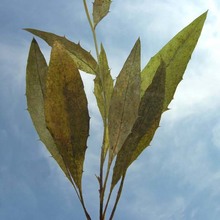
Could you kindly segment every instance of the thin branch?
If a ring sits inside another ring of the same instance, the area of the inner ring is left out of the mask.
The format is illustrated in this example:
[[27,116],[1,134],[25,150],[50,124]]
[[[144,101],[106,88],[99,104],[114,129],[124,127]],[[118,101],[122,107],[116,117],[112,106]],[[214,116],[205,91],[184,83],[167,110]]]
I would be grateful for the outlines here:
[[112,220],[114,216],[118,203],[122,192],[124,181],[126,173],[122,176],[122,178],[119,189],[117,195],[115,203],[111,214],[109,220]]
[[109,193],[105,207],[103,215],[104,217],[106,214],[106,213],[109,203],[113,190],[113,188],[111,188]]
[[104,197],[103,182],[103,174],[104,158],[104,154],[105,138],[105,129],[104,127],[103,142],[103,143],[101,151],[100,166],[100,177],[99,181],[100,187],[99,191],[100,197],[100,203],[99,212],[100,220],[102,220],[103,214],[103,205]]
[[81,200],[80,200],[83,208],[84,210],[84,212],[87,218],[87,220],[91,220],[91,218],[85,206],[84,200],[83,197],[82,192],[83,191],[79,190]]
[[97,57],[97,61],[99,57],[99,51],[98,47],[96,34],[95,29],[93,24],[89,13],[88,8],[86,1],[87,0],[83,0],[85,10],[88,21],[93,35],[93,41],[94,39],[95,48]]
[[87,218],[87,220],[91,220],[91,218],[85,206],[84,199],[83,200],[82,190],[80,189],[76,186],[71,174],[69,170],[66,165],[65,163],[65,165],[69,174],[70,180],[70,181],[72,184],[79,200],[83,208],[85,214]]
[[[104,182],[104,185],[102,185],[102,189],[100,196],[101,201],[102,205],[102,214],[103,212],[102,217],[104,220],[106,212],[108,205],[109,201],[111,196],[112,190],[110,190],[107,201],[105,206],[104,213],[103,210],[104,200],[106,187],[110,171],[110,166],[108,166]],[[103,184],[103,178],[102,180],[102,184]]]

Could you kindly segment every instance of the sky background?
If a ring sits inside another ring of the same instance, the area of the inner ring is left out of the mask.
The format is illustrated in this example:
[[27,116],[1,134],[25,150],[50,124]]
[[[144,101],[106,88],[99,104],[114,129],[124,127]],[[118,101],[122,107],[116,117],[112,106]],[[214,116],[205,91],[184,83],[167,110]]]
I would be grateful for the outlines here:
[[[161,126],[158,130],[151,145],[130,168],[126,179],[122,196],[114,220],[208,220],[220,220],[220,112],[220,61],[220,0],[210,0],[193,1],[157,0],[152,1],[144,0],[114,0],[111,6],[111,12],[100,24],[97,29],[98,40],[104,44],[114,78],[116,77],[136,40],[140,36],[142,44],[142,67],[144,67],[150,58],[180,30],[209,8],[209,13],[200,39],[189,64],[183,80],[179,86],[174,99],[170,105],[171,111],[166,112],[162,117]],[[85,220],[84,214],[73,189],[54,160],[39,141],[26,108],[25,85],[25,76],[26,62],[32,35],[21,29],[28,27],[35,28],[63,35],[75,42],[80,41],[83,47],[95,54],[92,37],[84,11],[82,1],[67,0],[63,1],[53,0],[0,0],[0,135],[0,220],[71,220]],[[85,190],[85,198],[87,206],[93,220],[98,219],[98,185],[95,176],[98,172],[99,166],[99,157],[102,134],[102,123],[93,94],[93,76],[82,74],[89,102],[89,107],[91,119],[91,128],[84,170],[83,186]],[[50,48],[42,41],[37,39],[48,61],[50,54]],[[91,8],[91,1],[87,1]]]

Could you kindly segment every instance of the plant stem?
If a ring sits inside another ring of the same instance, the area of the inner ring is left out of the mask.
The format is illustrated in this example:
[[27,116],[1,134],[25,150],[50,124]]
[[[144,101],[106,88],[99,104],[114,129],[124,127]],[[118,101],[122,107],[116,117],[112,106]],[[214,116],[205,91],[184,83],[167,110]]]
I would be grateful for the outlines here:
[[109,220],[113,220],[114,215],[119,201],[122,191],[125,177],[126,172],[122,177],[122,178],[119,188],[116,199],[112,212],[110,216]]
[[86,1],[87,0],[83,0],[85,10],[88,21],[93,35],[93,38],[95,46],[96,53],[97,57],[97,62],[99,58],[99,51],[98,47],[96,34],[94,26],[90,17],[89,10],[88,12],[88,7]]
[[103,151],[105,144],[105,129],[104,127],[103,142],[103,143],[101,151],[100,166],[100,177],[99,181],[100,187],[99,194],[100,192],[100,205],[99,212],[100,220],[102,220],[102,219],[104,220],[103,212],[103,206],[104,196],[103,181],[103,174],[104,158],[104,149]]
[[87,220],[91,220],[91,218],[89,214],[86,209],[83,197],[82,192],[83,191],[79,190],[80,198],[82,199],[80,199],[84,212],[86,216]]
[[[104,201],[106,186],[109,174],[110,169],[108,165],[107,172],[104,180],[103,177],[103,172],[104,164],[106,156],[106,152],[104,152],[106,148],[106,141],[107,119],[106,120],[104,123],[104,128],[103,143],[101,151],[100,166],[100,214],[102,215],[102,219],[105,219],[105,211],[103,212],[104,205]],[[104,117],[107,118],[107,117],[108,116]]]
[[[105,131],[104,129],[103,139],[103,143],[101,152],[100,165],[100,176],[98,180],[99,180],[99,187],[100,201],[99,214],[100,220],[104,220],[105,217],[103,215],[103,205],[104,197],[103,180],[103,175],[104,157],[104,149],[103,151],[105,144]],[[97,40],[95,29],[95,28],[91,19],[88,8],[86,0],[83,0],[85,10],[88,21],[92,32],[94,42],[96,53],[98,65],[99,65],[99,52]],[[100,78],[100,74],[98,74],[99,76]],[[105,124],[104,127],[105,129]],[[97,71],[99,71],[98,69]]]
[[[104,195],[108,179],[110,171],[111,164],[109,165],[108,166],[104,182],[103,189],[104,193],[103,191],[103,198],[102,202],[105,202],[103,201],[104,199]],[[109,201],[111,196],[112,190],[111,188],[107,199],[107,200],[103,214],[103,216],[105,216]]]
[[85,206],[85,205],[82,193],[82,189],[81,189],[76,186],[74,181],[68,168],[67,169],[67,165],[66,167],[69,175],[69,179],[74,188],[75,191],[80,202],[82,206],[87,219],[87,220],[91,220],[91,218]]

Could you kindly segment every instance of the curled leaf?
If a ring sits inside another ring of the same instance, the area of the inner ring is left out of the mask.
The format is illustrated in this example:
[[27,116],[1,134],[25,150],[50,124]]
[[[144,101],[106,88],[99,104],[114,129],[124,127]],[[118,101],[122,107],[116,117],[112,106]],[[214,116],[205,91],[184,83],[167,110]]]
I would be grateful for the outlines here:
[[99,22],[108,14],[110,7],[110,5],[112,1],[110,0],[95,0],[93,4],[93,16],[94,26],[96,27]]
[[130,133],[126,139],[122,147],[117,156],[113,174],[112,183],[112,189],[116,185],[119,180],[126,172],[129,166],[137,157],[150,143],[157,128],[158,128],[161,116],[163,111],[165,92],[165,87],[166,69],[165,64],[163,60],[158,68],[154,78],[151,84],[145,92],[141,99],[140,105],[138,111],[138,115]]
[[133,125],[138,115],[138,108],[140,101],[140,39],[138,39],[126,61],[118,77],[114,88],[110,105],[109,116],[109,129],[110,151],[110,163],[114,157],[120,150],[125,140],[131,131]]
[[50,133],[46,127],[44,108],[45,84],[48,66],[42,53],[41,52],[36,40],[33,38],[31,45],[28,58],[26,73],[26,93],[28,110],[36,130],[41,140],[47,148],[51,154],[68,178],[70,179],[68,172],[66,168],[63,160],[58,150]]
[[48,128],[54,139],[59,151],[62,156],[66,166],[79,190],[81,190],[81,183],[85,153],[87,147],[86,144],[89,133],[89,117],[87,105],[87,101],[83,85],[80,74],[76,66],[74,61],[64,47],[59,42],[55,42],[52,49],[51,56],[46,83],[45,108],[46,123]]
[[57,41],[70,52],[71,56],[75,63],[78,69],[79,69],[88,73],[95,74],[95,71],[97,67],[97,63],[90,53],[84,49],[78,44],[76,44],[67,39],[67,38],[56,35],[52,33],[47,32],[34,29],[32,29],[26,28],[28,29],[23,29],[41,38],[47,42],[49,44],[48,45],[52,47],[56,40]]

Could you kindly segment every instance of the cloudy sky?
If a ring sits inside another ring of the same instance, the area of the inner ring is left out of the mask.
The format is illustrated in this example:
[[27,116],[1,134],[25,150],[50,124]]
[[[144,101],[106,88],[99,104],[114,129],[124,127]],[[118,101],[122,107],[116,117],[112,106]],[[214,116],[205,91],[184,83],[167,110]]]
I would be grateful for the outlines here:
[[[148,60],[181,29],[209,8],[209,13],[200,39],[173,101],[170,106],[171,110],[163,115],[160,128],[157,132],[151,145],[130,168],[126,179],[123,193],[115,216],[115,220],[156,220],[215,220],[220,219],[220,112],[220,72],[220,4],[218,0],[185,1],[163,0],[116,0],[112,2],[111,12],[97,28],[99,42],[103,42],[109,58],[109,62],[114,78],[118,74],[136,39],[140,36],[142,44],[142,68]],[[91,33],[84,12],[82,1],[70,0],[61,1],[55,0],[0,0],[0,139],[0,220],[71,220],[85,220],[83,212],[72,187],[50,155],[39,141],[26,108],[25,85],[25,72],[27,56],[32,35],[21,29],[27,27],[36,28],[66,36],[75,42],[80,41],[83,47],[95,54]],[[85,176],[83,180],[86,204],[93,219],[98,219],[98,186],[95,176],[98,172],[99,155],[101,142],[102,125],[93,94],[93,76],[82,74],[88,96],[91,121],[91,128],[85,164]],[[50,55],[50,48],[42,41],[37,39],[47,59]],[[87,2],[91,6],[91,1]]]

